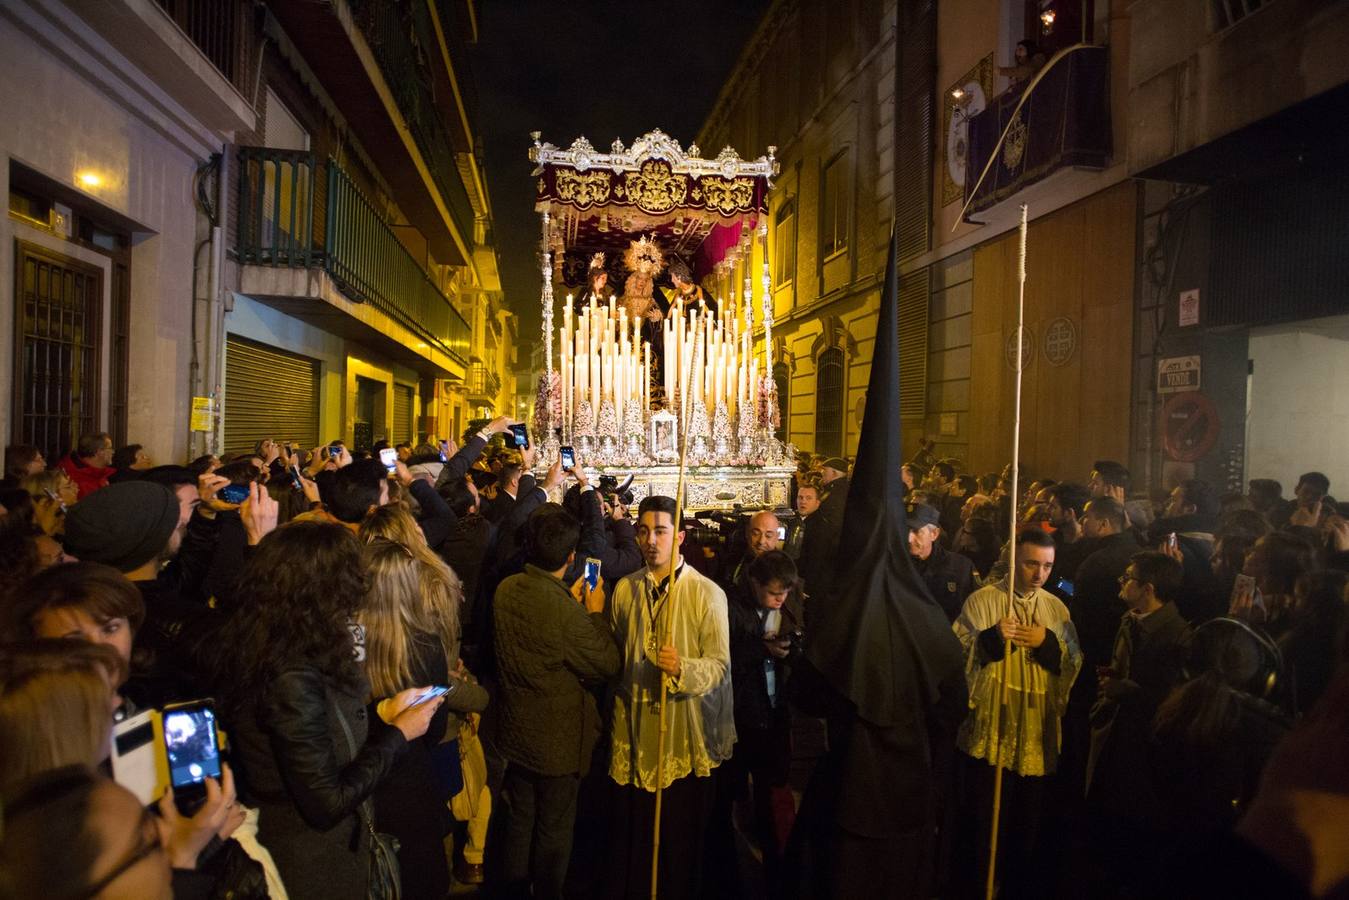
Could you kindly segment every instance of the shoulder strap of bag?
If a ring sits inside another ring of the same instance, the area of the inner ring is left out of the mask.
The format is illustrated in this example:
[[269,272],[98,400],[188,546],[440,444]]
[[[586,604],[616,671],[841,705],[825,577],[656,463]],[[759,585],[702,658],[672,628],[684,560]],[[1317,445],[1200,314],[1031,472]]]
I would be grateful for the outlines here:
[[[335,713],[348,745],[351,758],[354,762],[357,754],[357,749],[352,730],[338,703],[334,701],[329,704]],[[368,831],[373,835],[374,831],[373,813],[371,800],[368,795],[359,806],[358,813]]]

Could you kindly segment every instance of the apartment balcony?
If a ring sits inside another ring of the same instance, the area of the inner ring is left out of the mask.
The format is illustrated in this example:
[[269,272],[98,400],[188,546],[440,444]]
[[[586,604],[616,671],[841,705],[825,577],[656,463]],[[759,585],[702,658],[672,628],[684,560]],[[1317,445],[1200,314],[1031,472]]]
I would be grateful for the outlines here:
[[480,362],[472,362],[469,367],[466,382],[467,389],[466,394],[470,403],[492,406],[496,404],[501,388],[501,381],[499,375]]
[[379,348],[423,371],[429,362],[441,377],[463,378],[472,334],[468,324],[418,261],[408,251],[340,166],[330,159],[320,163],[312,153],[241,146],[239,150],[239,214],[237,251],[241,269],[242,292],[325,329]]
[[461,154],[472,149],[464,134],[470,123],[459,98],[463,93],[448,64],[449,57],[430,0],[391,3],[380,0],[333,0],[311,3],[271,0],[269,8],[330,94],[341,99],[341,112],[395,194],[394,200],[429,241],[433,255],[443,264],[468,265],[473,261],[474,210],[457,163]]
[[[970,206],[970,213],[983,212],[1005,201],[1032,185],[1066,168],[1104,169],[1112,153],[1109,82],[1110,55],[1108,47],[1091,47],[1069,54],[1047,72],[1022,104],[1026,84],[1017,85],[994,98],[983,111],[968,119],[968,156],[965,199],[968,203],[980,173],[985,169],[996,148],[997,155]],[[999,147],[997,142],[1005,130],[1008,136]]]
[[[65,4],[90,25],[104,39],[202,125],[219,134],[255,128],[256,118],[250,99],[253,95],[261,33],[252,0],[64,0]],[[179,111],[167,107],[161,111],[171,118],[179,118]],[[219,144],[213,137],[206,142]]]

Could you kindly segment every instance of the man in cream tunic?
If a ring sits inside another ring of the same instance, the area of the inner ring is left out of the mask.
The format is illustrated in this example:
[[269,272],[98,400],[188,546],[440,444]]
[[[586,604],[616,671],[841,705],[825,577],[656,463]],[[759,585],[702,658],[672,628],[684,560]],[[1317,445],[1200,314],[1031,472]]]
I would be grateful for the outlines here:
[[[661,678],[667,685],[659,895],[665,900],[700,895],[704,834],[713,799],[713,769],[730,757],[735,738],[729,657],[729,631],[726,598],[721,588],[689,566],[677,554],[685,533],[674,531],[675,502],[667,497],[652,496],[640,503],[636,533],[646,567],[618,581],[609,605],[608,618],[624,661],[615,688],[609,773],[615,792],[610,805],[607,898],[648,897],[655,793],[657,785]],[[667,595],[671,558],[676,571],[672,596]],[[663,645],[664,635],[673,622],[671,644]]]
[[[1039,836],[1047,778],[1056,771],[1061,741],[1061,722],[1071,687],[1082,664],[1082,652],[1066,606],[1042,587],[1053,569],[1056,548],[1051,535],[1037,528],[1028,528],[1017,537],[1011,603],[1006,581],[989,585],[970,595],[953,627],[965,650],[970,712],[958,732],[957,746],[965,755],[967,792],[957,858],[979,860],[979,865],[963,867],[965,893],[982,892],[991,819],[994,768],[999,742],[1004,772],[998,867],[1005,897],[1045,895],[1044,875],[1049,870],[1040,858]],[[1000,707],[1004,677],[1009,688],[1006,705]]]

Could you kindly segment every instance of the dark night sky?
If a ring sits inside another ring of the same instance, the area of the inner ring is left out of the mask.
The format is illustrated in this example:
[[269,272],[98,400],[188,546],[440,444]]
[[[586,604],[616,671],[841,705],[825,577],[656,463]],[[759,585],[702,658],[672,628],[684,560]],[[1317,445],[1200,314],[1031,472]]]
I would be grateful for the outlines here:
[[[477,128],[483,137],[502,283],[508,305],[520,316],[521,358],[538,338],[541,279],[536,259],[541,223],[533,208],[534,183],[528,158],[531,131],[541,131],[543,140],[565,148],[583,134],[602,152],[618,137],[626,143],[658,127],[687,147],[708,115],[723,84],[769,3],[765,0],[686,0],[615,2],[552,0],[484,0],[479,7],[479,43],[469,51],[479,100]],[[701,148],[713,155],[721,148]]]

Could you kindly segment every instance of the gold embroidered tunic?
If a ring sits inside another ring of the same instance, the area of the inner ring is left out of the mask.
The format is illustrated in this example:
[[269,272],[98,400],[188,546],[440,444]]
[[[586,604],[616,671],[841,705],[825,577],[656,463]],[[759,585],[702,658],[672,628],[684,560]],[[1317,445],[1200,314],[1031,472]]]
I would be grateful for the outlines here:
[[[664,597],[666,583],[644,568],[618,581],[606,612],[624,661],[615,689],[610,776],[616,783],[655,791],[657,780],[660,678],[665,677],[668,688],[666,758],[662,788],[690,774],[706,778],[719,763],[729,758],[735,739],[730,669],[727,600],[721,588],[686,564],[676,576],[672,603]],[[678,679],[663,675],[654,662],[669,615],[673,614],[672,643],[680,655],[681,673]]]
[[1014,597],[1013,615],[1021,625],[1045,625],[1047,641],[1057,641],[1059,665],[1057,674],[1044,667],[1030,649],[1009,645],[1009,663],[990,659],[980,645],[979,635],[1005,617],[1008,609],[1007,580],[978,590],[968,597],[953,627],[965,650],[970,712],[958,732],[957,744],[963,752],[994,765],[996,754],[993,731],[994,710],[1001,701],[1003,674],[1008,672],[1008,701],[1000,713],[998,724],[1004,768],[1021,775],[1046,775],[1055,772],[1061,747],[1061,720],[1072,684],[1082,666],[1082,654],[1068,610],[1057,597],[1039,588]]

